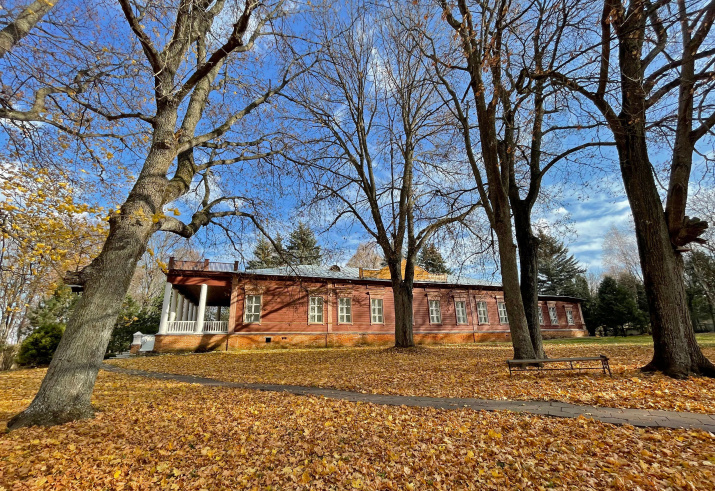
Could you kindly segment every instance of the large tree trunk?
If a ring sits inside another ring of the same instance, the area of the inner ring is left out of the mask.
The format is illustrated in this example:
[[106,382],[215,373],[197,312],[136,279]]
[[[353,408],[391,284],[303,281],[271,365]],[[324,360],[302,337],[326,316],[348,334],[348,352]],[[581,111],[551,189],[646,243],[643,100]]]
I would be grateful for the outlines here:
[[10,430],[25,426],[40,425],[50,426],[80,419],[92,418],[94,414],[91,404],[91,397],[95,381],[122,304],[139,259],[144,252],[150,235],[150,227],[119,219],[112,227],[108,238],[101,253],[91,265],[91,272],[85,284],[85,291],[76,306],[38,393],[28,408],[11,419],[7,425]]
[[511,204],[514,217],[515,233],[518,247],[520,270],[520,292],[532,345],[536,358],[546,358],[538,313],[538,259],[539,239],[532,232],[530,212],[521,209],[525,204]]
[[648,155],[646,135],[646,95],[641,82],[642,78],[641,54],[644,33],[645,11],[641,9],[630,13],[628,22],[624,24],[619,32],[619,61],[621,76],[622,111],[617,120],[611,122],[618,150],[621,173],[634,219],[641,266],[653,329],[654,353],[653,360],[642,369],[648,371],[659,371],[676,378],[683,378],[692,373],[715,376],[715,367],[705,358],[696,342],[689,314],[683,273],[684,269],[682,256],[673,245],[663,206]]
[[534,359],[536,356],[530,335],[524,310],[519,282],[519,275],[517,265],[517,249],[512,238],[511,221],[499,221],[494,228],[497,233],[503,291],[514,352],[514,359]]
[[413,290],[411,285],[409,285],[404,281],[393,282],[393,290],[395,317],[395,347],[406,348],[414,346],[413,329]]
[[155,131],[152,148],[135,185],[121,209],[121,213],[113,216],[110,221],[110,232],[99,256],[83,271],[84,293],[78,301],[39,390],[29,407],[7,422],[10,430],[26,426],[39,425],[49,426],[92,417],[91,394],[113,329],[139,259],[146,249],[150,237],[159,227],[151,218],[162,210],[166,185],[166,172],[175,154],[170,146],[160,144],[173,136],[172,129],[176,121],[176,111],[167,111],[159,119],[163,125]]

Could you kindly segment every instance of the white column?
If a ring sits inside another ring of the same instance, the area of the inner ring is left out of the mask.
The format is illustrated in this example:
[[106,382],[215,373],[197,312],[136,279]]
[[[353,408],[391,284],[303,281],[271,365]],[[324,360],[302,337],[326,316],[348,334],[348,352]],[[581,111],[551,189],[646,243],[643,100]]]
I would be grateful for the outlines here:
[[167,330],[167,325],[169,314],[169,310],[171,302],[171,299],[173,288],[171,283],[167,282],[165,288],[163,303],[158,334],[166,334]]
[[176,320],[177,310],[178,291],[173,289],[172,288],[171,302],[170,307],[170,311],[169,315],[168,322],[173,322]]
[[176,317],[176,321],[180,321],[184,320],[183,316],[184,308],[184,303],[185,303],[183,295],[181,294],[177,291],[178,299],[177,304]]
[[184,298],[184,309],[182,313],[181,311],[181,320],[184,321],[190,321],[189,315],[189,311],[191,308],[191,302],[188,298]]
[[195,332],[199,333],[203,332],[205,312],[207,293],[207,284],[202,284],[200,288],[200,298],[197,310],[196,317],[196,326]]

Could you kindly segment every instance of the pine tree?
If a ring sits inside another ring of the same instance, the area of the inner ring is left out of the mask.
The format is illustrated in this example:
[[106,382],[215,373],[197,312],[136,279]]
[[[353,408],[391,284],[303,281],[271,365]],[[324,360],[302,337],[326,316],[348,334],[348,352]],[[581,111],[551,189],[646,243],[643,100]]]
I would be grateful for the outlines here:
[[569,254],[568,249],[563,243],[547,235],[541,230],[538,235],[540,242],[538,256],[539,260],[538,273],[539,293],[553,295],[568,295],[570,291],[573,291],[575,278],[585,272],[584,268],[580,267],[578,262],[573,255]]
[[322,257],[321,247],[317,245],[317,240],[313,231],[303,222],[299,222],[296,228],[290,233],[286,250],[292,262],[296,264],[309,265],[320,265]]
[[451,270],[447,267],[443,258],[438,248],[432,243],[430,243],[423,247],[418,256],[417,264],[430,273],[435,274],[450,274]]
[[285,265],[285,261],[283,257],[285,254],[282,243],[282,237],[279,233],[274,240],[279,249],[280,253],[276,249],[271,242],[263,237],[259,238],[258,242],[253,252],[254,259],[250,260],[247,265],[248,269],[255,269],[272,268]]
[[626,286],[619,284],[612,276],[605,276],[598,289],[596,313],[600,324],[607,329],[616,332],[621,329],[625,336],[624,325],[639,322],[639,311],[633,295]]

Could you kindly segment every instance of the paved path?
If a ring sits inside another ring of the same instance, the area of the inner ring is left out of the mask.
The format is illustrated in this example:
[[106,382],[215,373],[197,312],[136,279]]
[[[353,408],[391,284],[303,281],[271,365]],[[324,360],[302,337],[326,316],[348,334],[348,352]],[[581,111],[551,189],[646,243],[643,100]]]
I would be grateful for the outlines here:
[[544,401],[491,400],[467,398],[446,398],[372,394],[368,394],[328,388],[256,383],[235,383],[200,377],[127,369],[104,363],[102,368],[111,372],[211,386],[291,393],[297,395],[310,395],[356,402],[366,402],[385,405],[399,405],[445,409],[470,408],[476,410],[496,411],[505,410],[555,417],[574,418],[582,416],[607,423],[618,424],[626,424],[641,427],[691,428],[700,429],[715,433],[715,415],[657,410],[625,409],[579,405],[560,402]]

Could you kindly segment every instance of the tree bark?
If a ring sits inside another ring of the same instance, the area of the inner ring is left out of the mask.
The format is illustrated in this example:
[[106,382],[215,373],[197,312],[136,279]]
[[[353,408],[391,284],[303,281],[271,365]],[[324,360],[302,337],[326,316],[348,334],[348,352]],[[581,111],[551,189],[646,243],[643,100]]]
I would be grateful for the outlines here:
[[512,209],[514,217],[515,234],[518,247],[520,270],[520,289],[523,306],[530,337],[536,358],[546,358],[538,313],[538,258],[539,240],[533,233],[530,213],[521,209],[523,205],[512,203]]
[[8,52],[37,25],[37,24],[54,6],[56,2],[48,0],[36,0],[24,8],[17,18],[0,31],[0,59]]
[[529,331],[521,294],[517,264],[517,248],[512,239],[511,220],[497,222],[495,229],[497,236],[504,296],[515,359],[534,359],[536,355]]
[[610,122],[614,132],[622,177],[634,219],[641,266],[653,329],[654,355],[652,361],[644,367],[644,371],[660,371],[674,378],[684,378],[691,374],[715,375],[715,367],[705,358],[696,342],[688,308],[684,279],[684,265],[681,253],[674,247],[663,206],[648,155],[646,121],[646,94],[642,83],[643,71],[641,56],[645,30],[646,12],[645,3],[629,7],[627,19],[618,29],[621,82],[622,111],[617,120]]
[[95,381],[114,327],[139,259],[145,251],[150,237],[159,228],[151,217],[162,210],[167,182],[165,175],[174,156],[174,150],[160,143],[172,134],[176,119],[176,110],[168,110],[160,119],[163,129],[156,130],[151,150],[135,185],[118,214],[110,218],[110,232],[100,254],[84,271],[84,292],[78,301],[39,390],[29,407],[11,419],[7,425],[9,430],[36,425],[49,426],[93,417],[91,398]]
[[393,292],[395,316],[395,347],[402,348],[414,347],[413,326],[413,290],[411,285],[408,285],[404,280],[397,283],[393,282]]

